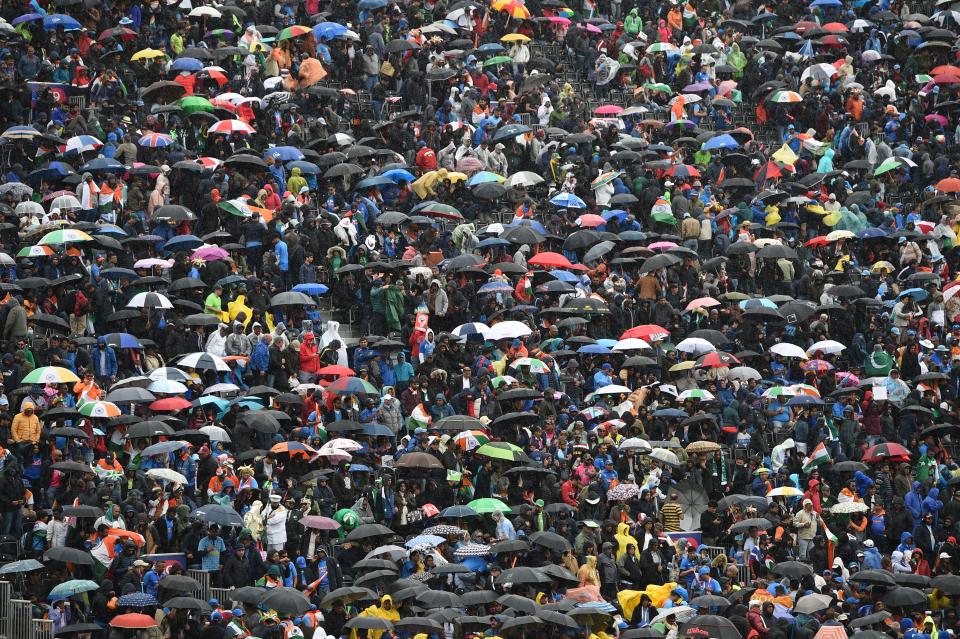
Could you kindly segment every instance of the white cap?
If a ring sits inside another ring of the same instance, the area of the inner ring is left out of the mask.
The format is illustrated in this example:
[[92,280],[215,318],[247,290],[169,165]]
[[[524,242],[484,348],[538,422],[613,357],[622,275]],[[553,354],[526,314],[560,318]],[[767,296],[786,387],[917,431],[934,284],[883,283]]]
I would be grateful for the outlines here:
[[865,547],[868,548],[873,548],[875,544],[874,544],[873,540],[869,539],[868,539],[863,542]]
[[952,556],[945,552],[941,552],[939,556],[940,559],[950,559],[951,557]]

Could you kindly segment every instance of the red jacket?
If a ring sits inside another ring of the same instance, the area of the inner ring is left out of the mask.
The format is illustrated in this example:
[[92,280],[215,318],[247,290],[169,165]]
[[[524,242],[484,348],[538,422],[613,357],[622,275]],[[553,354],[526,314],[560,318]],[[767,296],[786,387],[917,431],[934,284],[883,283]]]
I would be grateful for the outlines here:
[[317,373],[320,368],[318,345],[312,336],[305,339],[301,345],[299,353],[300,363],[300,370],[309,373]]

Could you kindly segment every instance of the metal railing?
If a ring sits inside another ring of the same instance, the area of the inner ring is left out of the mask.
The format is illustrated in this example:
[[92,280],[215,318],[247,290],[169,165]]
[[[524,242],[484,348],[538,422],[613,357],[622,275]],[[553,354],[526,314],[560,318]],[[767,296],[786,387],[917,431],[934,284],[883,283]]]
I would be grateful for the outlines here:
[[48,619],[32,619],[32,634],[30,635],[31,639],[54,639],[55,635],[54,622]]
[[12,591],[12,584],[7,581],[0,581],[0,637],[6,637],[10,636],[9,627],[9,623],[10,603]]
[[32,603],[27,600],[13,599],[9,603],[9,621],[7,625],[7,638],[14,639],[28,638],[32,636],[33,628]]
[[211,585],[211,576],[214,571],[210,571],[198,569],[188,569],[187,573],[191,577],[197,580],[201,587],[197,595],[195,596],[206,602],[210,597]]

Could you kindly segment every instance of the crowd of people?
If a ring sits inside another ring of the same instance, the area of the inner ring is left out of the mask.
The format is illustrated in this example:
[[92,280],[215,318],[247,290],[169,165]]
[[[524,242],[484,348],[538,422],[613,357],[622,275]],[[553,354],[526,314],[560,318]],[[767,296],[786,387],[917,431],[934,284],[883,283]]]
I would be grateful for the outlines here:
[[[0,5],[0,575],[2,596],[24,600],[58,637],[178,639],[458,639],[523,636],[640,639],[942,639],[960,634],[960,470],[954,458],[960,430],[960,120],[959,14],[950,1],[626,2],[622,0],[298,1],[35,0]],[[10,602],[0,602],[0,628],[18,628]]]

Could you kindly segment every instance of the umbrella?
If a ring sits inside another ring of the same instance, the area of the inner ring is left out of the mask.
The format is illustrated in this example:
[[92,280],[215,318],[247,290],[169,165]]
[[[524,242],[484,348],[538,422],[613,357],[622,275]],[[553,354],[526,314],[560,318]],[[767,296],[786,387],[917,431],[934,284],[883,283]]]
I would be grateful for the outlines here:
[[531,543],[541,546],[558,553],[567,552],[573,548],[567,539],[558,534],[545,531],[531,533],[528,537]]
[[52,600],[64,599],[82,593],[98,590],[101,587],[96,582],[89,580],[83,580],[73,579],[58,584],[50,591],[49,598]]
[[913,588],[900,586],[888,591],[883,597],[884,604],[891,607],[910,607],[922,605],[929,605],[929,601],[927,595],[920,590]]
[[[814,593],[803,597],[799,599],[793,609],[795,613],[811,615],[830,606],[833,600],[832,596]],[[788,562],[791,563],[800,563],[798,562]],[[805,566],[807,564],[800,564]]]
[[715,615],[700,615],[682,624],[681,623],[679,634],[689,637],[708,637],[711,639],[742,639],[742,635],[733,623],[727,618]]
[[94,559],[88,551],[78,549],[65,546],[59,546],[47,550],[44,554],[44,558],[47,560],[59,561],[65,563],[70,563],[80,565],[93,565]]
[[35,559],[27,559],[25,560],[15,561],[0,567],[0,575],[16,574],[30,571],[43,569],[44,565]]
[[193,517],[199,520],[217,524],[223,526],[243,526],[243,518],[232,508],[228,506],[216,504],[209,504],[196,509],[192,514]]
[[308,597],[301,592],[293,588],[287,587],[275,587],[277,588],[268,589],[258,604],[265,609],[272,609],[278,612],[295,615],[301,615],[309,610],[311,603]]

